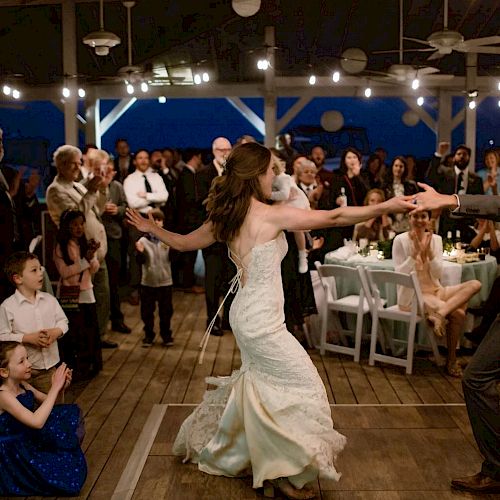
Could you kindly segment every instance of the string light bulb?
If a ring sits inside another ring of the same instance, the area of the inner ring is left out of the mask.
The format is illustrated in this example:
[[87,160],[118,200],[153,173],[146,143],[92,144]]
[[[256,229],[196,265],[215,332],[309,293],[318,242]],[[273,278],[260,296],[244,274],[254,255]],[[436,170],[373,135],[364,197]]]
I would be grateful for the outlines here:
[[164,96],[159,96],[158,99],[158,103],[163,104],[165,104],[167,102],[167,98]]
[[419,106],[423,106],[424,102],[424,97],[420,96],[417,99],[417,105]]
[[134,93],[134,86],[132,84],[128,83],[126,86],[127,93],[130,95]]
[[468,104],[469,109],[474,110],[476,107],[476,101],[473,99],[471,99]]
[[69,89],[70,88],[64,87],[63,86],[62,93],[63,97],[68,98],[70,97],[71,93]]
[[370,87],[367,87],[364,92],[364,94],[366,98],[370,98],[372,94],[372,91]]
[[340,79],[340,75],[339,71],[334,71],[332,75],[332,79],[334,83],[338,83]]
[[142,82],[140,87],[142,92],[144,93],[148,92],[149,88],[147,83],[146,82]]
[[205,83],[210,81],[210,77],[208,73],[207,72],[203,72],[202,77],[203,82],[205,82]]
[[266,71],[270,66],[270,64],[268,60],[266,59],[259,59],[257,63],[257,67],[259,70]]
[[316,81],[316,77],[315,75],[311,75],[309,78],[309,84],[311,85],[315,85]]
[[4,85],[2,90],[3,90],[4,95],[10,95],[12,90],[8,85]]
[[19,99],[21,94],[20,94],[19,90],[15,89],[12,92],[12,97],[15,99]]
[[195,74],[194,77],[194,83],[197,85],[201,84],[202,80],[201,76],[199,74]]
[[417,90],[419,88],[420,84],[420,82],[418,78],[414,78],[412,82],[411,86],[413,90]]
[[78,95],[80,98],[84,98],[86,96],[86,92],[83,88],[79,88],[78,91]]

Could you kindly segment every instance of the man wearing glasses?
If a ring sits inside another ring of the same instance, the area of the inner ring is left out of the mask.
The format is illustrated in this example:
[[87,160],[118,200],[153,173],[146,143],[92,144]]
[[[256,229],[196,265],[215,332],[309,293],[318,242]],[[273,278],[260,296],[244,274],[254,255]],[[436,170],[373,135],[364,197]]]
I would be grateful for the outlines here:
[[[220,298],[225,296],[228,290],[229,282],[234,275],[236,270],[228,257],[226,244],[217,242],[202,250],[205,264],[205,287],[207,314],[207,325],[216,314],[219,306]],[[200,198],[205,199],[208,195],[213,179],[224,174],[225,164],[228,157],[232,149],[230,141],[224,137],[217,137],[212,144],[213,161],[205,167],[200,173],[201,182],[200,183],[203,194]],[[227,299],[224,308],[223,319],[217,318],[210,334],[217,336],[223,336],[223,329],[229,329],[229,311],[232,300],[231,294]]]

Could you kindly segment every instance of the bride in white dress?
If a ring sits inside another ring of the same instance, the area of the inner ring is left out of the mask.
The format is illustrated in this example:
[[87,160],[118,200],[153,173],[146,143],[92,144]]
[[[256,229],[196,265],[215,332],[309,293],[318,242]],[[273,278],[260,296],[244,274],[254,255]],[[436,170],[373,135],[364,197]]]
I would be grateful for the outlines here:
[[129,222],[141,231],[151,233],[173,248],[184,251],[207,247],[217,240],[227,242],[230,254],[238,269],[231,290],[236,293],[230,312],[230,323],[241,353],[242,367],[229,377],[211,378],[207,381],[219,387],[205,393],[203,401],[183,423],[174,444],[173,452],[198,465],[200,470],[209,474],[233,477],[252,474],[254,488],[271,485],[264,492],[272,496],[272,486],[276,487],[288,498],[298,499],[313,498],[315,493],[304,486],[319,476],[336,480],[341,478],[334,465],[335,458],[345,445],[346,438],[334,430],[325,388],[308,354],[285,327],[280,262],[288,250],[283,230],[309,230],[333,226],[352,225],[363,220],[384,214],[411,210],[410,197],[394,198],[376,206],[338,208],[331,211],[307,211],[284,205],[272,206],[266,203],[272,193],[273,159],[268,149],[254,142],[236,147],[227,160],[226,174],[214,181],[207,201],[208,219],[199,229],[187,235],[179,235],[159,228],[152,219],[145,219],[134,211],[128,210]]

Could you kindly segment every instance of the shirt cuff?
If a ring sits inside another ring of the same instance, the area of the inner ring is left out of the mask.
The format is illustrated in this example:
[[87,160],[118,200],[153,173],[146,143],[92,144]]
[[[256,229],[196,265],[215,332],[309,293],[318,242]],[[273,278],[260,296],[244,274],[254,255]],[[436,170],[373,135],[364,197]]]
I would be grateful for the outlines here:
[[458,195],[457,194],[453,194],[453,195],[456,199],[457,205],[457,207],[450,212],[452,213],[456,213],[460,211],[460,199]]

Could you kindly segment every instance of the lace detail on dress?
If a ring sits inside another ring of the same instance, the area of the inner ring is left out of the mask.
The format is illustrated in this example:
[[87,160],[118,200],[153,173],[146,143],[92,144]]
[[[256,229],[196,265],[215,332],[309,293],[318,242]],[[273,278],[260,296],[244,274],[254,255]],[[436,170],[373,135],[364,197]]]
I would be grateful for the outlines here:
[[230,322],[241,353],[242,367],[229,377],[206,380],[218,388],[206,392],[203,401],[183,423],[173,447],[174,452],[198,464],[200,470],[212,474],[234,477],[252,470],[254,487],[262,486],[264,480],[287,476],[295,486],[300,487],[319,476],[337,480],[341,477],[334,467],[335,458],[345,445],[346,438],[334,430],[326,392],[317,371],[308,355],[284,325],[283,300],[280,263],[287,251],[286,238],[281,234],[275,239],[254,247],[246,269],[245,286],[238,286],[230,313]]

